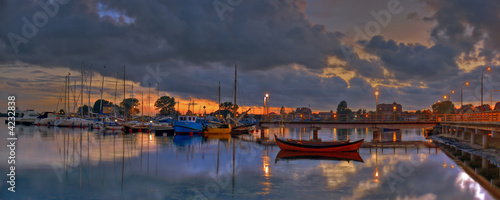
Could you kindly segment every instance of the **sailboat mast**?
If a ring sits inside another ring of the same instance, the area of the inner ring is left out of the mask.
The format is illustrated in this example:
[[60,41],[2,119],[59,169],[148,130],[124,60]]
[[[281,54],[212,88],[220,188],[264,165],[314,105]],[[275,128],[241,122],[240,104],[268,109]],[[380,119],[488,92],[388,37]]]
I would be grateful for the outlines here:
[[237,110],[236,108],[237,100],[236,102],[237,96],[237,65],[235,65],[235,86],[234,90],[235,88],[234,93],[234,117],[236,117]]
[[148,110],[148,116],[151,115],[151,109],[150,111],[151,107],[151,104],[150,99],[151,101],[150,90],[151,85],[149,82],[148,91],[148,105],[149,103]]
[[84,83],[83,85],[84,81],[83,83],[84,69],[84,64],[82,61],[82,65],[81,80],[81,95],[80,93],[81,97],[80,108],[81,117],[83,118],[84,114],[83,116],[83,95]]
[[[159,84],[159,82],[157,82],[157,93],[158,99],[160,99]],[[159,110],[157,114],[158,115],[158,119],[159,121],[160,114]],[[175,107],[174,108],[175,110]]]
[[91,104],[91,95],[92,85],[93,69],[93,64],[91,64],[90,77],[89,91],[88,100],[89,105],[88,106],[88,113],[90,116],[91,110],[90,106]]
[[73,112],[75,112],[75,115],[76,113],[77,107],[76,109],[77,103],[77,95],[76,91],[77,89],[76,80],[74,80],[74,84],[73,88],[75,89],[73,89],[74,95],[74,99]]
[[65,76],[64,91],[64,110],[66,116],[67,110],[67,89],[68,75]]
[[141,109],[142,113],[141,111],[142,114],[141,117],[141,122],[143,126],[144,124],[143,125],[144,121],[143,123],[144,109],[144,105],[143,92],[141,92],[141,99],[142,103],[141,107],[142,105]]
[[103,112],[103,89],[105,74],[106,70],[106,66],[104,66],[104,72],[102,76],[103,76],[102,81],[101,95],[100,108],[100,114],[104,113]]
[[118,77],[118,73],[117,75],[115,85],[115,95],[114,102],[116,106],[117,104],[117,99],[116,101],[117,95],[117,91]]
[[66,107],[65,113],[66,117],[67,117],[70,107],[70,77],[71,73],[68,72],[67,81],[66,88],[67,86],[67,99],[66,97],[67,109]]
[[218,110],[220,111],[221,97],[221,91],[220,80],[219,82],[219,86],[218,90],[219,94],[218,92],[219,97],[218,106],[219,104],[219,109]]
[[124,109],[123,114],[124,114],[123,118],[125,121],[127,111],[125,109],[126,105],[125,107],[126,103],[125,104],[126,95],[126,79],[125,81],[126,73],[125,75],[126,70],[126,66],[124,64],[123,70],[124,68],[123,87],[124,91],[123,96],[123,105],[124,103],[123,107]]

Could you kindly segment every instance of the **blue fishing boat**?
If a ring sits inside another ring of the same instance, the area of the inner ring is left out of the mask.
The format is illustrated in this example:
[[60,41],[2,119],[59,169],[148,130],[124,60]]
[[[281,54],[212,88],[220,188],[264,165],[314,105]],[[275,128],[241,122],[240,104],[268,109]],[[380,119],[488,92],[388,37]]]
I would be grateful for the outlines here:
[[203,132],[203,128],[202,124],[197,122],[197,117],[195,116],[188,116],[182,115],[178,117],[178,120],[174,121],[173,126],[176,135],[191,135],[189,136],[197,135],[201,135]]

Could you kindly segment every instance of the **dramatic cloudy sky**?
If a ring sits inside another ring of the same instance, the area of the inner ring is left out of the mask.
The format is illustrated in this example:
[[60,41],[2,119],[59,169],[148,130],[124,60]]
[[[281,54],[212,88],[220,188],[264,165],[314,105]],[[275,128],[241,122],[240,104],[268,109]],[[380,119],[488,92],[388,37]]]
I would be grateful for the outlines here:
[[[450,99],[460,105],[460,89],[466,80],[471,86],[464,86],[464,103],[479,103],[481,72],[487,65],[492,67],[492,72],[485,72],[485,102],[489,103],[491,90],[500,89],[499,77],[500,25],[500,2],[496,0],[387,0],[383,1],[355,0],[157,0],[38,0],[19,1],[11,0],[0,0],[0,109],[5,110],[7,95],[18,95],[18,107],[51,110],[62,107],[60,100],[65,75],[70,71],[72,83],[80,87],[82,62],[84,66],[85,103],[92,69],[92,102],[98,97],[104,74],[104,98],[115,101],[115,85],[118,84],[117,99],[123,99],[123,66],[126,65],[127,97],[134,91],[135,97],[141,98],[140,92],[147,92],[150,84],[154,100],[158,95],[156,87],[159,82],[160,95],[167,94],[181,100],[181,110],[186,109],[189,98],[197,102],[196,111],[206,104],[211,110],[218,98],[218,82],[222,83],[222,101],[230,101],[234,95],[234,65],[238,66],[238,103],[253,108],[255,113],[260,112],[264,94],[269,92],[272,107],[284,106],[288,108],[308,106],[317,111],[333,110],[341,100],[347,100],[349,107],[356,110],[360,108],[371,110],[375,107],[374,90],[380,90],[379,103],[401,102],[405,110],[423,109],[455,90]],[[494,100],[500,100],[500,94],[493,94]]]

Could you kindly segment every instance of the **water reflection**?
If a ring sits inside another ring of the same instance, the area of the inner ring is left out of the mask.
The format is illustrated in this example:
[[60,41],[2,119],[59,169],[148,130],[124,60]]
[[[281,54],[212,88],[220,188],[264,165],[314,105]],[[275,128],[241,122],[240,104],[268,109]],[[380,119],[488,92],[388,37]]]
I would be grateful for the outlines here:
[[[286,138],[305,139],[314,139],[316,129],[319,140],[355,140],[360,139],[373,140],[373,132],[369,129],[343,129],[308,127],[294,128],[280,127],[260,130],[241,139],[235,138],[218,138],[157,136],[145,133],[125,134],[118,132],[100,132],[96,130],[61,128],[33,127],[19,127],[18,172],[18,187],[24,191],[14,194],[0,192],[1,199],[180,199],[308,199],[312,198],[331,199],[405,199],[418,198],[441,199],[470,199],[477,198],[492,199],[488,193],[473,180],[467,179],[459,167],[450,167],[454,162],[436,148],[421,145],[404,148],[362,148],[359,152],[339,155],[311,154],[281,151],[277,146],[258,145],[254,140],[264,138],[271,141],[275,139],[269,136],[276,133]],[[422,129],[401,129],[401,141],[427,141],[422,134]],[[0,165],[0,171],[6,170],[7,166],[3,161]],[[7,157],[7,152],[0,150],[0,157]],[[1,182],[0,189],[5,190],[7,186]],[[394,133],[390,132],[388,137],[393,141]],[[0,145],[5,145],[6,140],[1,140]],[[4,125],[0,125],[0,130],[5,130]]]
[[362,158],[358,152],[303,152],[283,150],[280,150],[277,155],[275,161],[276,164],[279,160],[330,160],[343,161],[341,160],[349,161],[353,161],[364,162]]

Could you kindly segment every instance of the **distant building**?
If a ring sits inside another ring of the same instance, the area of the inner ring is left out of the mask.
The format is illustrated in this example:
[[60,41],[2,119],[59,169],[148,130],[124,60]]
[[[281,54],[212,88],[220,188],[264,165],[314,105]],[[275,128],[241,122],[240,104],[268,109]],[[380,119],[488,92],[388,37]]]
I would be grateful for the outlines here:
[[304,107],[300,107],[302,108],[297,108],[295,114],[298,118],[299,117],[303,118],[308,119],[312,117],[312,112],[310,108]]
[[378,104],[377,106],[377,110],[379,114],[402,114],[402,105],[395,102],[391,104]]
[[331,112],[319,112],[318,115],[320,117],[326,118],[331,117],[333,117],[334,114],[333,111],[329,111]]

